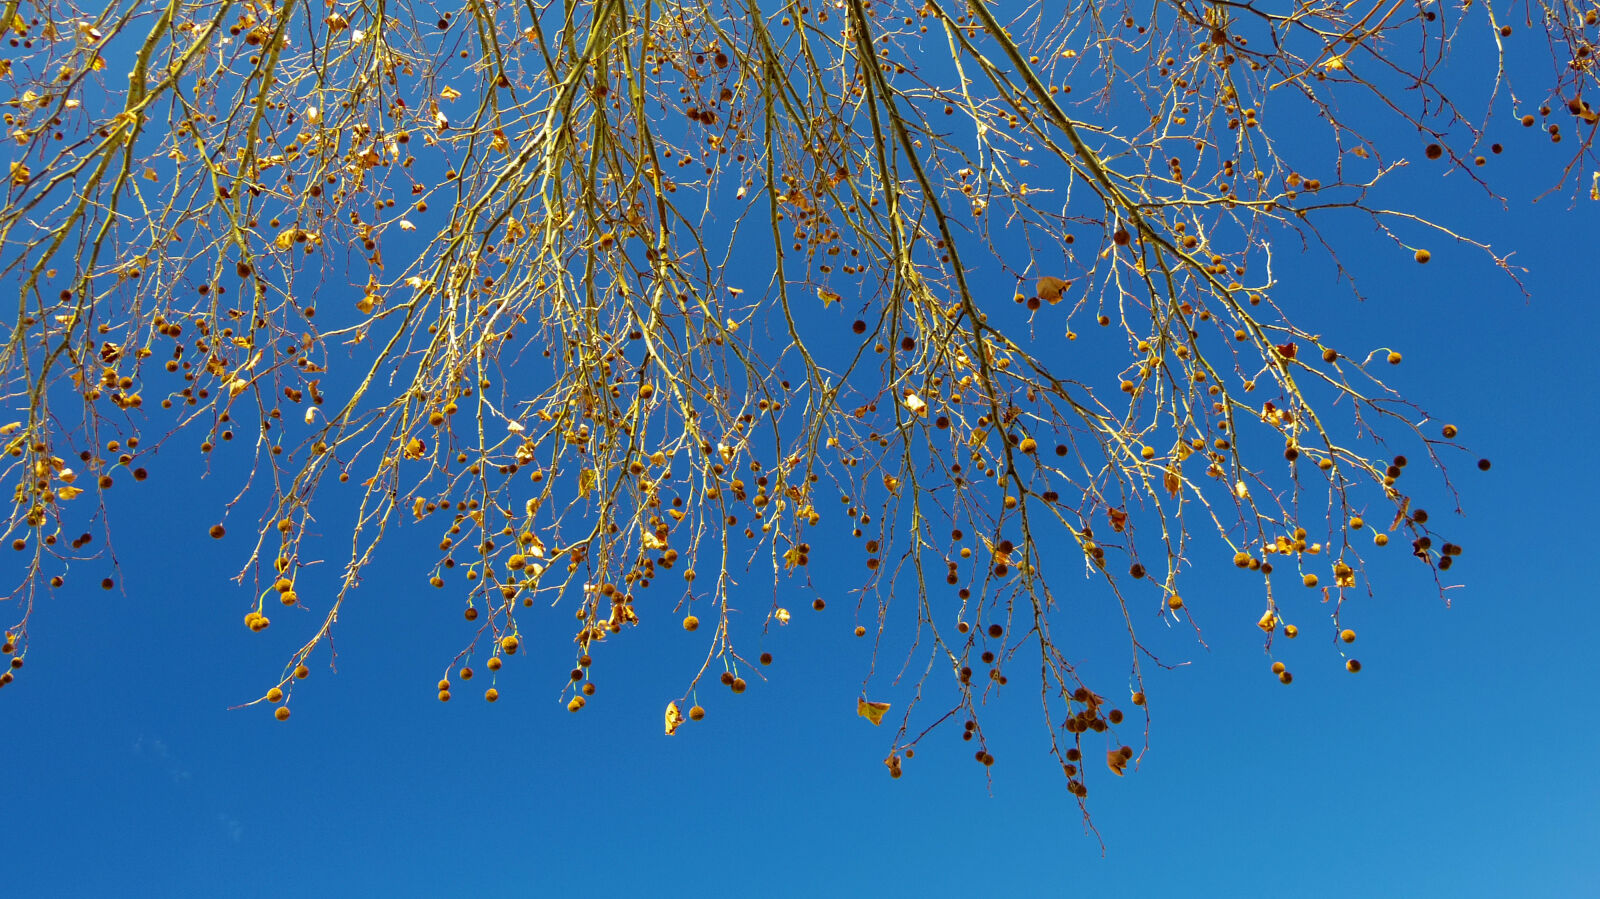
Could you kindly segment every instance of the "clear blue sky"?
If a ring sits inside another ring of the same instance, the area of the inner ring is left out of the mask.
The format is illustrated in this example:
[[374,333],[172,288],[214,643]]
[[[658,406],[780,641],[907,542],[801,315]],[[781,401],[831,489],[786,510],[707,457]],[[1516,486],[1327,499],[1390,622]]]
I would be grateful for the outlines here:
[[[303,634],[284,626],[253,636],[238,623],[248,601],[231,582],[246,524],[220,546],[202,536],[232,485],[224,476],[198,483],[190,453],[154,460],[154,486],[117,506],[122,588],[104,593],[82,578],[36,609],[25,675],[0,694],[5,781],[0,883],[15,896],[546,895],[1062,895],[1087,890],[1142,896],[1600,896],[1600,787],[1594,637],[1600,631],[1591,548],[1596,357],[1586,346],[1600,327],[1594,271],[1600,205],[1559,196],[1529,205],[1539,183],[1508,177],[1509,213],[1455,185],[1460,204],[1431,208],[1518,255],[1532,302],[1467,252],[1436,244],[1425,268],[1357,231],[1347,232],[1372,298],[1362,306],[1318,268],[1283,274],[1301,299],[1286,303],[1302,325],[1405,352],[1392,382],[1440,420],[1455,422],[1474,454],[1453,459],[1467,515],[1434,514],[1465,549],[1449,609],[1399,547],[1374,572],[1379,594],[1359,604],[1361,674],[1347,675],[1323,634],[1292,649],[1296,682],[1284,688],[1268,675],[1258,633],[1219,610],[1260,601],[1257,588],[1221,566],[1191,572],[1185,593],[1205,625],[1209,651],[1180,629],[1156,638],[1175,671],[1146,670],[1154,717],[1150,750],[1129,777],[1092,780],[1090,834],[1041,742],[1035,694],[1005,694],[986,722],[1000,760],[987,779],[953,729],[926,743],[896,782],[880,763],[888,737],[853,714],[864,662],[846,603],[798,620],[766,645],[779,659],[742,698],[717,691],[708,720],[663,738],[660,713],[701,644],[659,618],[648,651],[617,655],[585,712],[571,716],[557,697],[566,633],[509,665],[495,706],[466,689],[449,705],[435,701],[433,681],[462,638],[459,607],[425,591],[400,542],[368,574],[339,624],[337,674],[319,660],[286,725],[257,709],[226,710],[258,695]],[[1535,159],[1552,172],[1557,154],[1536,133],[1514,129],[1504,167]],[[1486,475],[1471,466],[1476,454],[1495,461]]]

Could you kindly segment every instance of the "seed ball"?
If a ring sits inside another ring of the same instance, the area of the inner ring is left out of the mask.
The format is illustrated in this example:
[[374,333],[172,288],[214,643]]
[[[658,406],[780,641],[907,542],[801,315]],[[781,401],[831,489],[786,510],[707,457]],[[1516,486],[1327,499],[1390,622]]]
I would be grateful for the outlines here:
[[1486,458],[1478,460],[1477,466],[1480,471],[1488,471],[1491,467],[1491,462]]
[[691,615],[684,617],[682,624],[683,628],[687,631],[695,631],[699,626],[699,621],[696,616]]
[[814,600],[812,605],[814,610],[820,611],[824,609],[826,604],[824,600],[820,598]]
[[1399,352],[1390,352],[1387,357],[1388,364],[1397,365],[1401,363],[1403,358]]
[[1278,678],[1282,684],[1288,685],[1293,681],[1293,674],[1286,670],[1279,673]]
[[764,652],[760,655],[759,660],[762,665],[769,665],[772,663],[773,657],[770,652]]
[[267,692],[266,697],[270,703],[275,703],[280,702],[283,698],[283,691],[277,687],[273,687]]
[[1275,674],[1282,674],[1286,669],[1286,665],[1280,661],[1272,663],[1272,672]]
[[495,702],[498,700],[499,696],[497,689],[493,688],[488,688],[485,693],[485,699],[489,702]]
[[747,684],[743,678],[734,678],[730,686],[731,690],[736,694],[742,694],[747,688]]
[[857,626],[854,630],[854,635],[859,638],[865,636],[866,630],[864,626]]
[[1298,628],[1294,625],[1285,625],[1284,630],[1285,636],[1290,639],[1296,638],[1298,634]]
[[734,675],[730,672],[724,671],[719,678],[721,683],[726,686],[731,686],[735,679]]
[[1143,707],[1145,704],[1146,698],[1144,692],[1136,692],[1131,695],[1131,700],[1134,705]]
[[294,676],[298,679],[303,679],[307,678],[310,672],[308,667],[302,664],[297,667],[294,672]]
[[1308,574],[1303,577],[1303,584],[1309,588],[1313,588],[1317,586],[1318,582],[1318,577],[1314,574]]
[[988,629],[988,633],[991,638],[1000,638],[1004,632],[1004,628],[999,624],[991,624]]
[[1420,249],[1415,252],[1414,257],[1417,263],[1422,264],[1427,264],[1431,259],[1431,253],[1425,249]]
[[1447,439],[1452,439],[1456,437],[1458,433],[1458,429],[1454,425],[1446,424],[1442,430],[1442,435]]
[[1344,629],[1340,634],[1340,639],[1346,643],[1353,643],[1356,638],[1356,632],[1352,629]]
[[287,721],[291,713],[289,708],[285,706],[281,706],[274,711],[275,718],[280,721]]
[[214,539],[222,539],[225,535],[225,527],[221,524],[214,524],[209,530],[210,536]]
[[1169,609],[1175,611],[1180,609],[1183,607],[1184,603],[1180,595],[1174,594],[1167,598],[1167,605]]
[[693,705],[689,711],[688,716],[692,721],[702,721],[706,713],[704,708],[699,705]]
[[1348,672],[1356,673],[1361,670],[1361,663],[1355,659],[1350,659],[1346,661],[1345,666]]

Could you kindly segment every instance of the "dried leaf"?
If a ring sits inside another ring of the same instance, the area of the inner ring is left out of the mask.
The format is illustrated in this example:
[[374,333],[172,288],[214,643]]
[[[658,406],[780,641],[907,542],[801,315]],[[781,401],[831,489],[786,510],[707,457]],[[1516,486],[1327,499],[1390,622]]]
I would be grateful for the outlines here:
[[1044,276],[1039,279],[1036,285],[1036,294],[1045,301],[1053,305],[1058,303],[1062,300],[1064,291],[1070,288],[1070,283],[1061,279],[1049,276]]
[[885,714],[891,707],[891,703],[871,702],[858,698],[858,716],[868,719],[875,727],[880,725]]
[[683,715],[679,710],[675,702],[669,702],[665,712],[665,735],[672,736],[685,719]]

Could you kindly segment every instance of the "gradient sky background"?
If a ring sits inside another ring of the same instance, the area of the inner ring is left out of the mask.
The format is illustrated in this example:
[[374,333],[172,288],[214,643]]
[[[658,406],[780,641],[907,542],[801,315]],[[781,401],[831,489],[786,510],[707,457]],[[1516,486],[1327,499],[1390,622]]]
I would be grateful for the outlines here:
[[[1372,298],[1361,305],[1318,264],[1286,276],[1300,297],[1286,304],[1302,326],[1404,351],[1405,365],[1383,374],[1439,420],[1455,422],[1473,454],[1451,457],[1467,515],[1452,517],[1422,471],[1407,474],[1463,554],[1449,609],[1398,545],[1373,568],[1377,598],[1354,603],[1363,672],[1345,673],[1327,627],[1313,627],[1288,651],[1296,682],[1279,686],[1238,603],[1259,605],[1258,586],[1210,560],[1189,574],[1184,593],[1205,629],[1209,651],[1181,627],[1157,638],[1176,671],[1146,670],[1153,717],[1150,749],[1129,777],[1091,780],[1091,834],[1042,743],[1035,692],[1011,688],[985,723],[999,760],[989,782],[954,728],[925,743],[898,782],[881,765],[889,735],[854,716],[865,661],[849,603],[807,612],[765,644],[779,659],[742,698],[712,689],[708,720],[663,738],[660,715],[704,645],[659,617],[647,650],[613,658],[588,709],[571,716],[556,696],[570,650],[564,629],[507,666],[496,706],[478,700],[482,680],[441,705],[432,684],[463,638],[459,606],[426,591],[397,543],[367,576],[338,629],[339,672],[320,660],[282,725],[261,708],[226,710],[259,695],[303,634],[285,626],[254,636],[238,624],[249,598],[231,583],[247,522],[220,546],[202,536],[233,483],[198,479],[191,455],[154,459],[152,486],[117,501],[121,588],[103,593],[84,576],[36,609],[26,670],[0,697],[5,784],[0,883],[15,896],[654,894],[1034,895],[1116,890],[1121,895],[1600,896],[1600,786],[1593,636],[1599,629],[1592,545],[1598,367],[1589,345],[1600,326],[1595,279],[1600,205],[1562,195],[1529,203],[1547,183],[1510,170],[1531,159],[1547,174],[1560,156],[1539,134],[1505,124],[1498,185],[1514,201],[1508,213],[1457,181],[1412,180],[1410,200],[1518,255],[1532,302],[1470,252],[1436,244],[1426,268],[1353,224],[1345,238]],[[1122,659],[1119,645],[1083,651]]]

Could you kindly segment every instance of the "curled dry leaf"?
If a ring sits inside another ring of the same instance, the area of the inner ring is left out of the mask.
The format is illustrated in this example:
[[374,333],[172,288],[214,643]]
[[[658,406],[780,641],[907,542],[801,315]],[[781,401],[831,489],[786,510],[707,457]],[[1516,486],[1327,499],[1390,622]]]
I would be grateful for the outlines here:
[[867,719],[875,726],[880,726],[885,713],[891,708],[891,703],[873,702],[858,698],[857,715]]
[[1050,276],[1042,276],[1036,284],[1036,293],[1043,300],[1053,305],[1059,303],[1063,297],[1064,292],[1070,287],[1070,282]]

